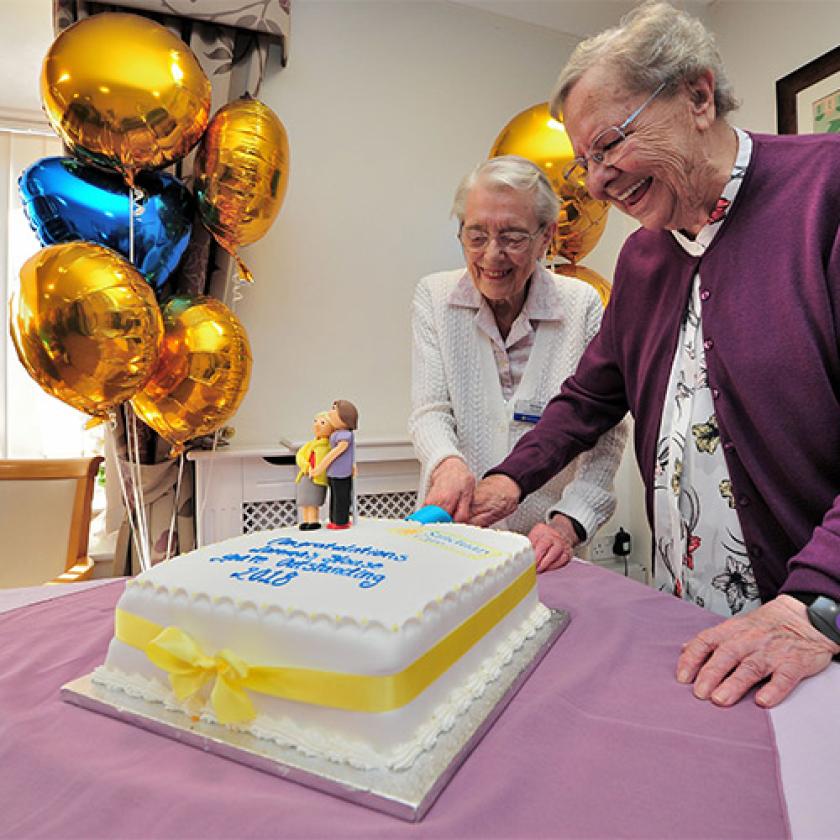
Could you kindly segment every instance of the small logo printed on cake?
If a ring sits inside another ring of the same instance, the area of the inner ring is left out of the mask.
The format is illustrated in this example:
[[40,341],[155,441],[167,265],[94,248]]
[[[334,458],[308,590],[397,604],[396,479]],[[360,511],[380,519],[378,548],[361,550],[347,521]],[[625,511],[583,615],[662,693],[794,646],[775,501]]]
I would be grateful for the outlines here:
[[462,556],[475,559],[485,559],[498,556],[506,556],[503,551],[486,546],[462,536],[426,526],[418,529],[402,527],[393,531],[402,536],[432,545],[443,550]]
[[424,526],[407,525],[392,529],[392,532],[400,536],[413,536],[421,532]]

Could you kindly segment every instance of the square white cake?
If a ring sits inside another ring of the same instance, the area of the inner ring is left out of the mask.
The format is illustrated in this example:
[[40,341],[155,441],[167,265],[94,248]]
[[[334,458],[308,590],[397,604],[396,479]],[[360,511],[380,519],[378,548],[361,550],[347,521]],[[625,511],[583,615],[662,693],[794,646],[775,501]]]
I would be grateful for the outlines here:
[[289,528],[237,537],[170,560],[130,580],[117,606],[114,635],[104,664],[93,673],[96,690],[114,699],[122,692],[318,756],[361,768],[403,770],[438,740],[499,675],[521,645],[549,618],[549,611],[538,602],[533,554],[529,541],[521,535],[460,525],[421,525],[399,520],[365,520],[348,530],[305,531]]

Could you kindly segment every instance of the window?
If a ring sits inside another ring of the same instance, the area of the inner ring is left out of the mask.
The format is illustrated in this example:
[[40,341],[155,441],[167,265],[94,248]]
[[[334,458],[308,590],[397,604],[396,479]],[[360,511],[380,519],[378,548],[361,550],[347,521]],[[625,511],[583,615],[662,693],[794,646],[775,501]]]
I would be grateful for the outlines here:
[[[31,378],[19,360],[10,336],[8,300],[23,263],[40,249],[40,244],[23,211],[17,185],[21,172],[41,158],[64,154],[60,141],[53,134],[4,130],[0,127],[0,302],[0,325],[2,329],[0,340],[0,457],[11,458],[78,457],[104,453],[104,424],[88,431],[84,429],[88,417],[48,394]],[[98,481],[94,499],[91,552],[96,553],[104,535],[104,489]]]
[[28,374],[20,362],[10,338],[7,302],[22,264],[41,247],[23,212],[17,186],[19,174],[34,162],[44,157],[63,154],[60,141],[54,136],[0,130],[0,277],[3,304],[2,313],[3,340],[0,346],[0,450],[6,458],[77,457],[90,453],[91,442],[84,430],[87,417],[57,399],[46,394]]

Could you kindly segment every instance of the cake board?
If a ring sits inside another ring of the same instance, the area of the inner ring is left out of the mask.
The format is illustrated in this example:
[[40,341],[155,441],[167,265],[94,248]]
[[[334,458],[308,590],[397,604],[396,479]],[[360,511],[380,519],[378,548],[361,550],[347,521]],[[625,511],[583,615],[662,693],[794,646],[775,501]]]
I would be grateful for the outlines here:
[[115,703],[113,693],[107,693],[94,684],[91,673],[64,685],[61,690],[63,701],[112,717],[203,750],[357,804],[412,822],[421,820],[450,780],[568,625],[570,617],[567,611],[549,609],[550,617],[533,636],[525,641],[495,681],[489,684],[467,713],[459,717],[450,731],[440,738],[432,749],[421,754],[413,765],[404,771],[362,770],[305,754],[296,749],[259,739],[247,733],[237,732],[208,721],[192,721],[183,714],[162,705],[124,694]]

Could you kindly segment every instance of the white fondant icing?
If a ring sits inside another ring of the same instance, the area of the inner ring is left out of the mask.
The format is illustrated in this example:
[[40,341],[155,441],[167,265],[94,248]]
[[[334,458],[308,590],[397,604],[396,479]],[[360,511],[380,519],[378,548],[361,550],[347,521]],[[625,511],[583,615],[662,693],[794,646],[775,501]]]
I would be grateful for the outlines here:
[[[456,525],[416,526],[400,520],[365,521],[347,531],[301,531],[291,528],[242,536],[189,553],[159,565],[129,582],[117,608],[160,625],[178,627],[194,638],[207,655],[227,647],[252,665],[297,667],[375,676],[400,672],[517,579],[534,561],[529,541],[520,535]],[[259,737],[363,768],[407,769],[479,697],[521,645],[547,620],[549,612],[537,602],[536,586],[505,617],[421,694],[402,708],[376,714],[317,706],[250,692],[258,717],[244,729]],[[110,691],[121,691],[178,709],[165,672],[153,665],[142,651],[113,639],[104,665],[95,671],[94,682]],[[185,711],[215,720],[203,698],[195,699]],[[291,570],[297,574],[278,584]]]

